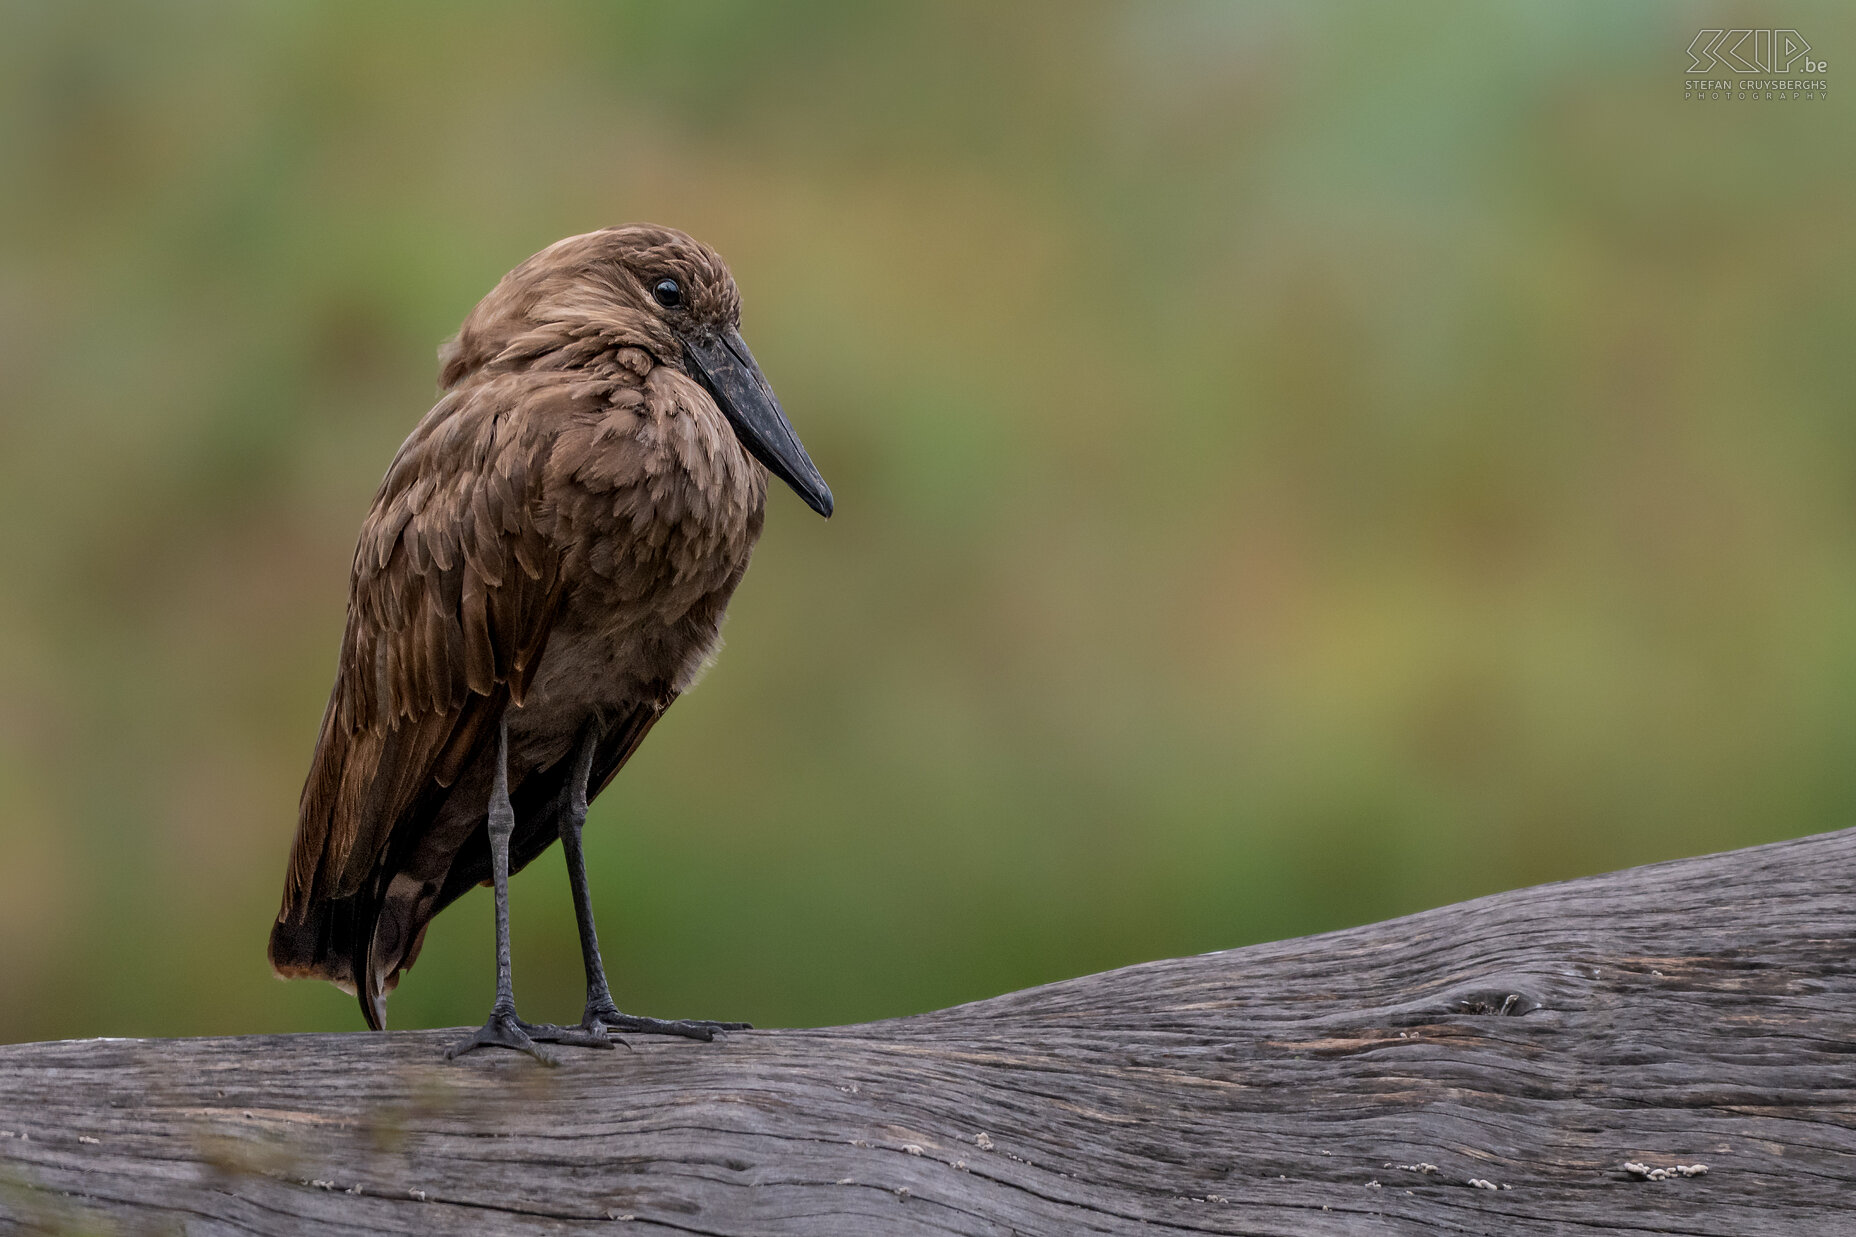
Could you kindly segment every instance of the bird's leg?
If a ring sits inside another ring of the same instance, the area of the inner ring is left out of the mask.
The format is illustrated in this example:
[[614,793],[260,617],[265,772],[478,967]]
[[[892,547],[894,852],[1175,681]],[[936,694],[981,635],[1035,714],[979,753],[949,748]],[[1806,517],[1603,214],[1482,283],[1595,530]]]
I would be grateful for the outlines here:
[[672,1035],[708,1041],[719,1031],[751,1029],[749,1023],[696,1020],[667,1020],[620,1013],[612,999],[598,943],[584,861],[582,835],[588,808],[587,793],[598,736],[595,727],[587,726],[568,785],[568,800],[560,818],[559,831],[567,865],[583,954],[587,984],[587,1003],[581,1027],[590,1030]]
[[514,826],[514,810],[508,792],[508,730],[506,717],[500,722],[495,777],[486,822],[492,860],[497,954],[497,995],[487,1023],[470,1038],[448,1049],[447,1057],[454,1058],[481,1047],[499,1046],[523,1051],[548,1065],[558,1064],[558,1058],[535,1042],[530,1028],[516,1017],[511,971],[508,907],[509,845]]

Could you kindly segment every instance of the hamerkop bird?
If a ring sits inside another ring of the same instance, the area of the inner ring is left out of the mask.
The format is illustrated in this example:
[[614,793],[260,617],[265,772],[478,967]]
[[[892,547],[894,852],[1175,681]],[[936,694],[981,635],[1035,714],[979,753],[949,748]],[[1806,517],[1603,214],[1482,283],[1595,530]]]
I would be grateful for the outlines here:
[[[664,1033],[703,1039],[747,1024],[636,1017],[615,1008],[597,943],[581,841],[588,806],[717,649],[724,613],[761,531],[769,470],[824,517],[834,502],[739,333],[739,292],[716,253],[674,229],[637,224],[564,239],[506,274],[441,351],[441,397],[398,451],[359,534],[338,671],[305,787],[281,909],[270,936],[269,957],[279,976],[324,978],[356,994],[369,1027],[382,1028],[386,995],[416,958],[430,919],[478,882],[494,884],[498,991],[487,1024],[450,1054],[498,1045],[553,1059],[536,1041],[610,1046],[610,1032]],[[516,1017],[510,969],[507,880],[559,837],[565,853],[588,982],[584,1018],[578,1027],[528,1025]]]

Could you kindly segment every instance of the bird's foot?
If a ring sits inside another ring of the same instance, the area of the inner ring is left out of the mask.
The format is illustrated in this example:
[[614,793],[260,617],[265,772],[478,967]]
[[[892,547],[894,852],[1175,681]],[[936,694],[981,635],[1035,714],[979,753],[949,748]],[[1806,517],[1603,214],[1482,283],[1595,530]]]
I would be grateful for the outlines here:
[[571,1046],[611,1049],[624,1041],[614,1039],[599,1025],[566,1026],[547,1024],[526,1026],[532,1040]]
[[743,1022],[724,1022],[704,1020],[667,1020],[621,1013],[611,1001],[590,1001],[581,1027],[589,1029],[598,1027],[617,1033],[655,1034],[676,1036],[711,1042],[717,1032],[752,1029],[751,1024]]
[[493,1010],[486,1024],[469,1038],[454,1045],[446,1051],[446,1059],[455,1059],[479,1048],[490,1047],[502,1047],[524,1052],[543,1064],[553,1066],[560,1064],[560,1057],[536,1043],[538,1037],[535,1033],[549,1028],[532,1026],[519,1020],[512,1010]]

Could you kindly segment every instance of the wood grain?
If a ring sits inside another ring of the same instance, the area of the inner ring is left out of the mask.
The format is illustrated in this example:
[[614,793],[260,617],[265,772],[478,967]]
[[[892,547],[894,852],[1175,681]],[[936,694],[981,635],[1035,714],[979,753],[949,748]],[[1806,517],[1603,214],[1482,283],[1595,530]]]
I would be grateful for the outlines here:
[[[1856,830],[1509,893],[1349,931],[1127,968],[921,1016],[855,1027],[736,1033],[714,1044],[638,1039],[634,1051],[580,1052],[554,1071],[511,1053],[441,1060],[454,1031],[26,1044],[0,1048],[0,1232],[443,1233],[919,1234],[1243,1233],[1250,1234],[1844,1234],[1856,1232],[1856,907]],[[1626,1165],[1706,1165],[1706,1175],[1645,1181]]]

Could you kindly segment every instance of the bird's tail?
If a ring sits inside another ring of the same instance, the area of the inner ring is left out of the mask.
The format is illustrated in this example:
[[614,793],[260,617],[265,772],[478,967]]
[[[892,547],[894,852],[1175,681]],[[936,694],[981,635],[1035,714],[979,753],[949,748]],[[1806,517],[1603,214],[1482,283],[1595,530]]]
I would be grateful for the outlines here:
[[268,950],[271,966],[280,979],[311,978],[324,979],[346,992],[358,996],[364,1017],[372,1030],[384,1027],[384,993],[364,994],[357,983],[356,958],[363,956],[371,930],[373,915],[359,905],[361,897],[310,902],[295,915],[281,914],[272,927]]
[[[313,978],[326,980],[356,998],[369,1029],[385,1029],[386,996],[396,987],[402,970],[410,966],[424,940],[425,917],[412,922],[413,909],[390,899],[384,908],[379,899],[366,892],[354,897],[313,903],[305,908],[300,922],[281,915],[272,927],[268,954],[273,970],[281,979]],[[429,910],[430,897],[420,909]],[[389,928],[383,940],[382,926]]]

